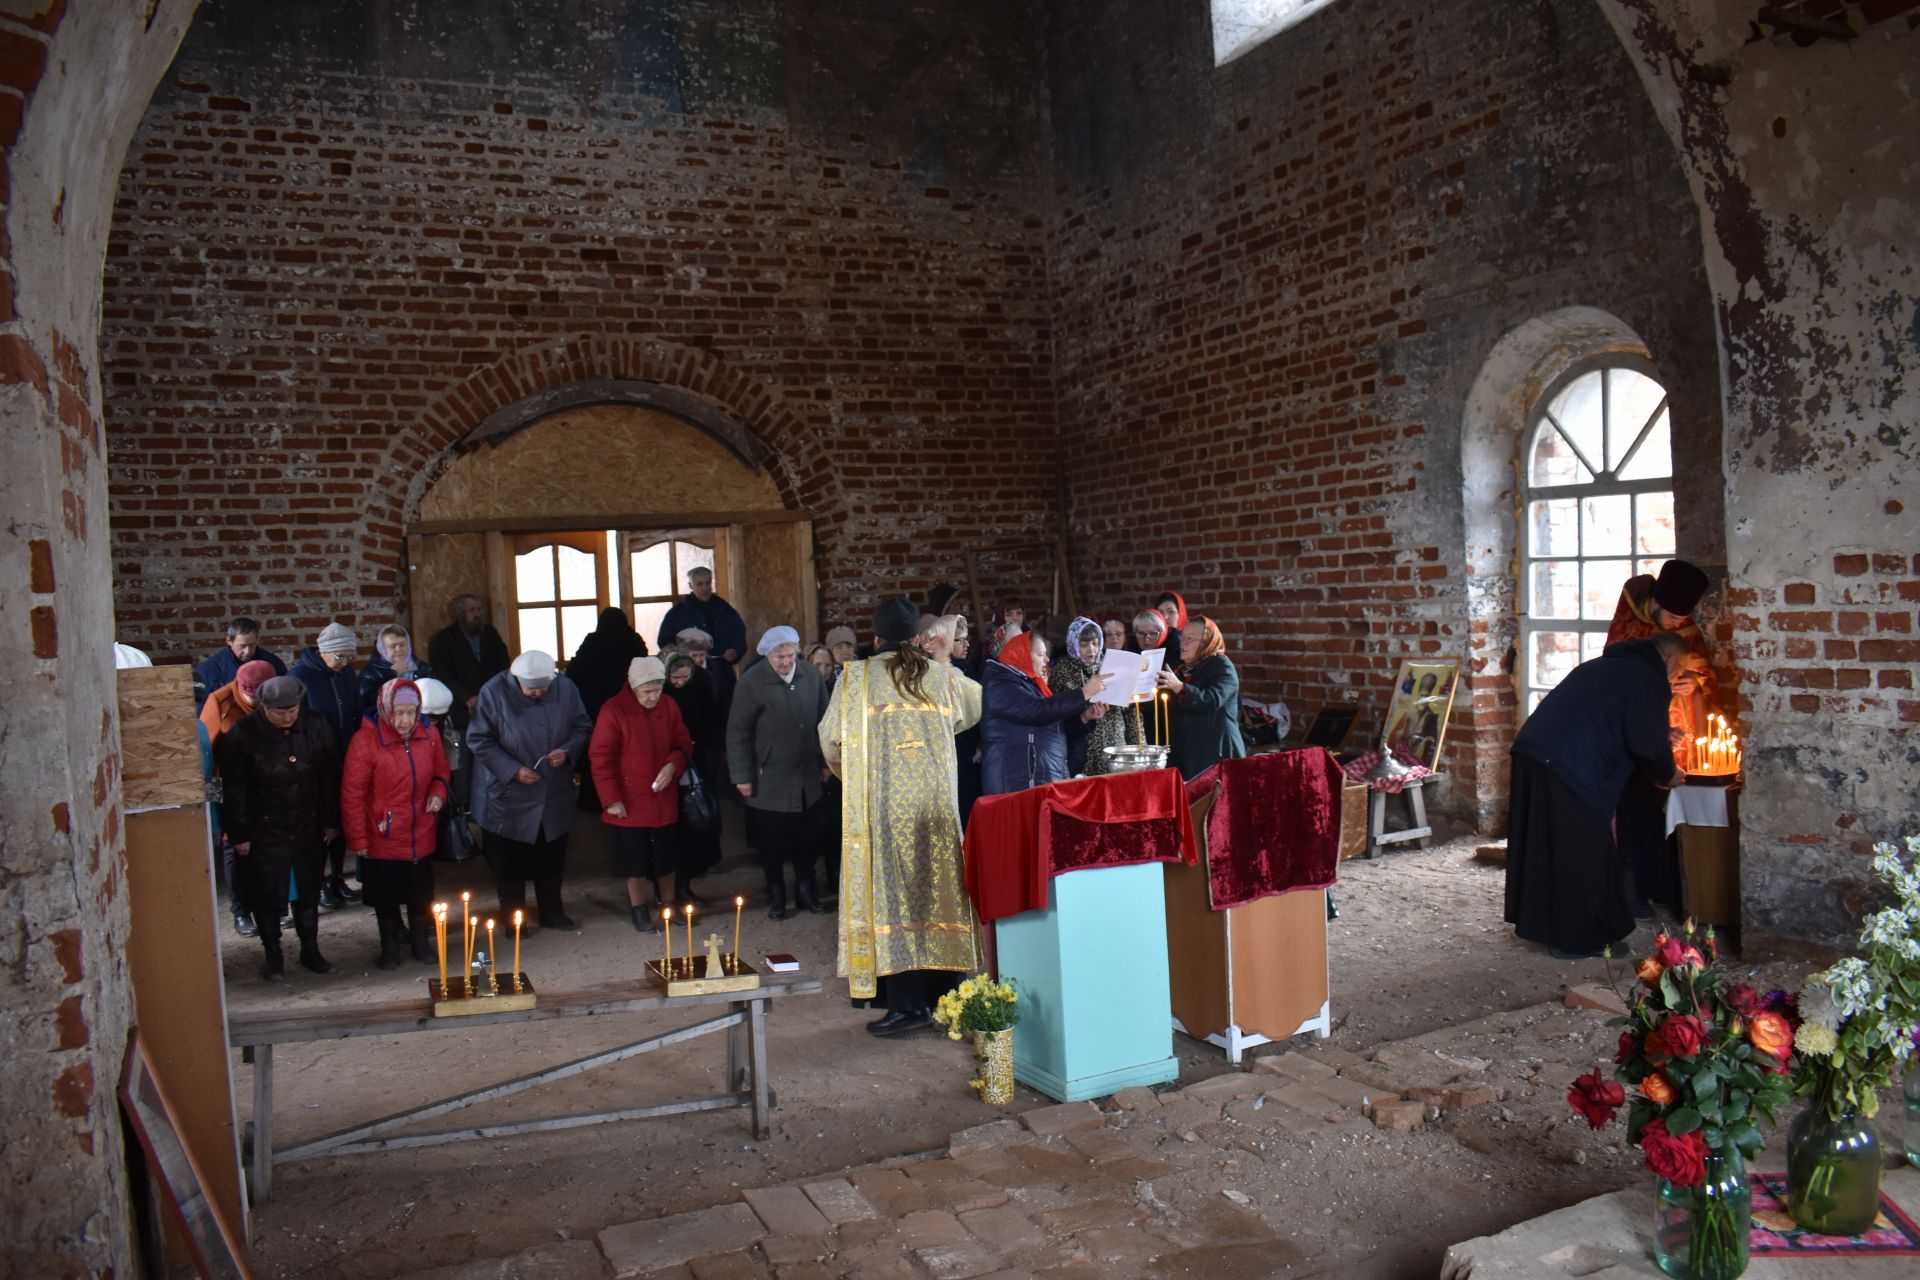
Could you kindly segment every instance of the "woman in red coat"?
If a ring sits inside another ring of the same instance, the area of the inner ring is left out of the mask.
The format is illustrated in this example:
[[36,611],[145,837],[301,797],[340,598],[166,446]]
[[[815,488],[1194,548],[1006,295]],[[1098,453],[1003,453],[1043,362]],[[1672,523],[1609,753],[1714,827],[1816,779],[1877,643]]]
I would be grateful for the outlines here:
[[[433,895],[432,856],[436,847],[437,816],[449,797],[449,769],[439,735],[421,723],[421,693],[412,679],[396,678],[379,687],[376,724],[354,734],[346,755],[341,784],[341,818],[348,851],[361,859],[364,901],[375,909],[381,940],[379,968],[390,971],[401,964],[403,939],[410,928],[414,959],[431,964],[436,956],[430,906]],[[406,906],[411,918],[403,925],[400,907]]]
[[588,750],[592,778],[603,807],[603,819],[613,835],[615,869],[626,878],[632,924],[640,932],[659,932],[653,909],[641,904],[646,881],[660,881],[663,900],[673,901],[681,851],[673,831],[678,818],[678,789],[674,782],[692,763],[693,743],[674,700],[662,698],[665,666],[655,657],[636,657],[628,667],[629,695],[615,694],[601,708]]

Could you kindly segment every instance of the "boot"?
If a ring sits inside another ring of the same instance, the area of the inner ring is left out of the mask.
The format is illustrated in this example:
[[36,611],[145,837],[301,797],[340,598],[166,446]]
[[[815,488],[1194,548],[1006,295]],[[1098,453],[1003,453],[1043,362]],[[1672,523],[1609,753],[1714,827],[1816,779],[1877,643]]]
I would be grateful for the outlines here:
[[[393,915],[381,914],[377,919],[380,941],[380,953],[376,966],[383,971],[391,971],[399,968],[402,962],[401,922],[396,911]],[[303,936],[302,962],[307,962],[305,940]]]
[[770,880],[768,885],[769,895],[769,903],[767,918],[772,921],[781,921],[787,918],[786,901],[784,878],[777,880]]
[[285,982],[285,964],[280,942],[280,931],[276,913],[257,913],[253,919],[254,928],[262,942],[265,955],[263,979],[269,982]]
[[436,962],[437,954],[434,925],[429,911],[419,908],[409,908],[409,928],[413,958],[419,963],[432,965]]
[[318,907],[328,910],[335,910],[340,908],[344,903],[335,890],[333,878],[323,877],[320,883],[318,895]]
[[294,927],[300,942],[298,960],[303,967],[316,974],[330,973],[334,968],[320,953],[317,942],[318,926],[318,906],[303,906],[296,909],[294,916]]
[[813,873],[809,870],[803,871],[796,870],[795,885],[796,898],[800,907],[814,914],[827,914],[832,912],[833,908],[827,906],[819,898],[816,890]]
[[360,892],[353,889],[347,885],[344,875],[337,873],[329,878],[329,884],[333,894],[341,902],[350,904],[360,902],[362,897]]
[[565,914],[561,900],[561,880],[557,876],[550,879],[541,879],[534,881],[539,911],[539,921],[542,927],[571,931],[577,931],[577,924]]
[[636,931],[643,933],[660,933],[662,925],[654,919],[654,915],[649,909],[643,906],[630,906],[630,919]]

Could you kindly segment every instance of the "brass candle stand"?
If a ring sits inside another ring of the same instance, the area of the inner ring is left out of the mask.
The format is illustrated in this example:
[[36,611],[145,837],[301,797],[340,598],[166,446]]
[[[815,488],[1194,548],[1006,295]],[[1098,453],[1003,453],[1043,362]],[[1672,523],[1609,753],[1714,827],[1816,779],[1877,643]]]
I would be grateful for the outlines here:
[[436,1018],[517,1011],[536,1007],[537,999],[533,984],[527,974],[517,973],[472,978],[452,977],[444,984],[437,978],[428,978],[428,983],[432,1012]]
[[681,996],[752,990],[761,987],[761,976],[754,968],[742,962],[737,953],[723,953],[710,944],[706,955],[695,958],[676,956],[670,961],[655,959],[647,962],[647,971],[653,979],[661,984],[667,996]]

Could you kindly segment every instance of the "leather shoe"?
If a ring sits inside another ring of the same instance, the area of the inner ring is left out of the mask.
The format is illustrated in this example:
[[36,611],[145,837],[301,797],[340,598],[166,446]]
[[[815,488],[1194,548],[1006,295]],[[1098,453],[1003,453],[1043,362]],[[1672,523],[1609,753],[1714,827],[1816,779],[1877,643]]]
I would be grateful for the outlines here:
[[236,934],[243,938],[255,938],[259,931],[250,916],[235,913],[233,917],[233,923]]
[[932,1025],[932,1016],[927,1013],[911,1013],[903,1011],[894,1011],[868,1025],[867,1029],[870,1034],[881,1037],[889,1037],[925,1028]]
[[566,931],[577,931],[578,927],[571,918],[563,914],[554,914],[552,915],[542,915],[539,920],[541,927]]
[[322,908],[329,910],[337,910],[343,906],[343,901],[337,894],[331,881],[323,880],[318,893],[318,905]]

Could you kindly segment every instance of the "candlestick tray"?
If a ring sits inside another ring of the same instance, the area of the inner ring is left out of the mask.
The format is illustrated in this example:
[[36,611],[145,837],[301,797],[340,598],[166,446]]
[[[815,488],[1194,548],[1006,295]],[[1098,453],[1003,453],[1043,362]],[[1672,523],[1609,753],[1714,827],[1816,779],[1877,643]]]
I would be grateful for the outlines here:
[[1742,779],[1741,772],[1718,774],[1703,774],[1687,773],[1685,784],[1695,786],[1720,787],[1731,787],[1740,786]]
[[718,977],[704,977],[706,956],[700,956],[690,963],[686,957],[674,957],[671,972],[667,972],[665,960],[649,960],[646,967],[651,980],[661,985],[668,996],[683,996],[752,990],[761,987],[761,975],[750,967],[743,965],[734,953],[724,953],[721,957],[725,975]]
[[484,977],[476,981],[459,977],[450,977],[444,990],[438,978],[427,978],[433,1016],[438,1017],[462,1016],[517,1011],[536,1007],[537,997],[530,979],[523,973],[495,975],[491,982]]

